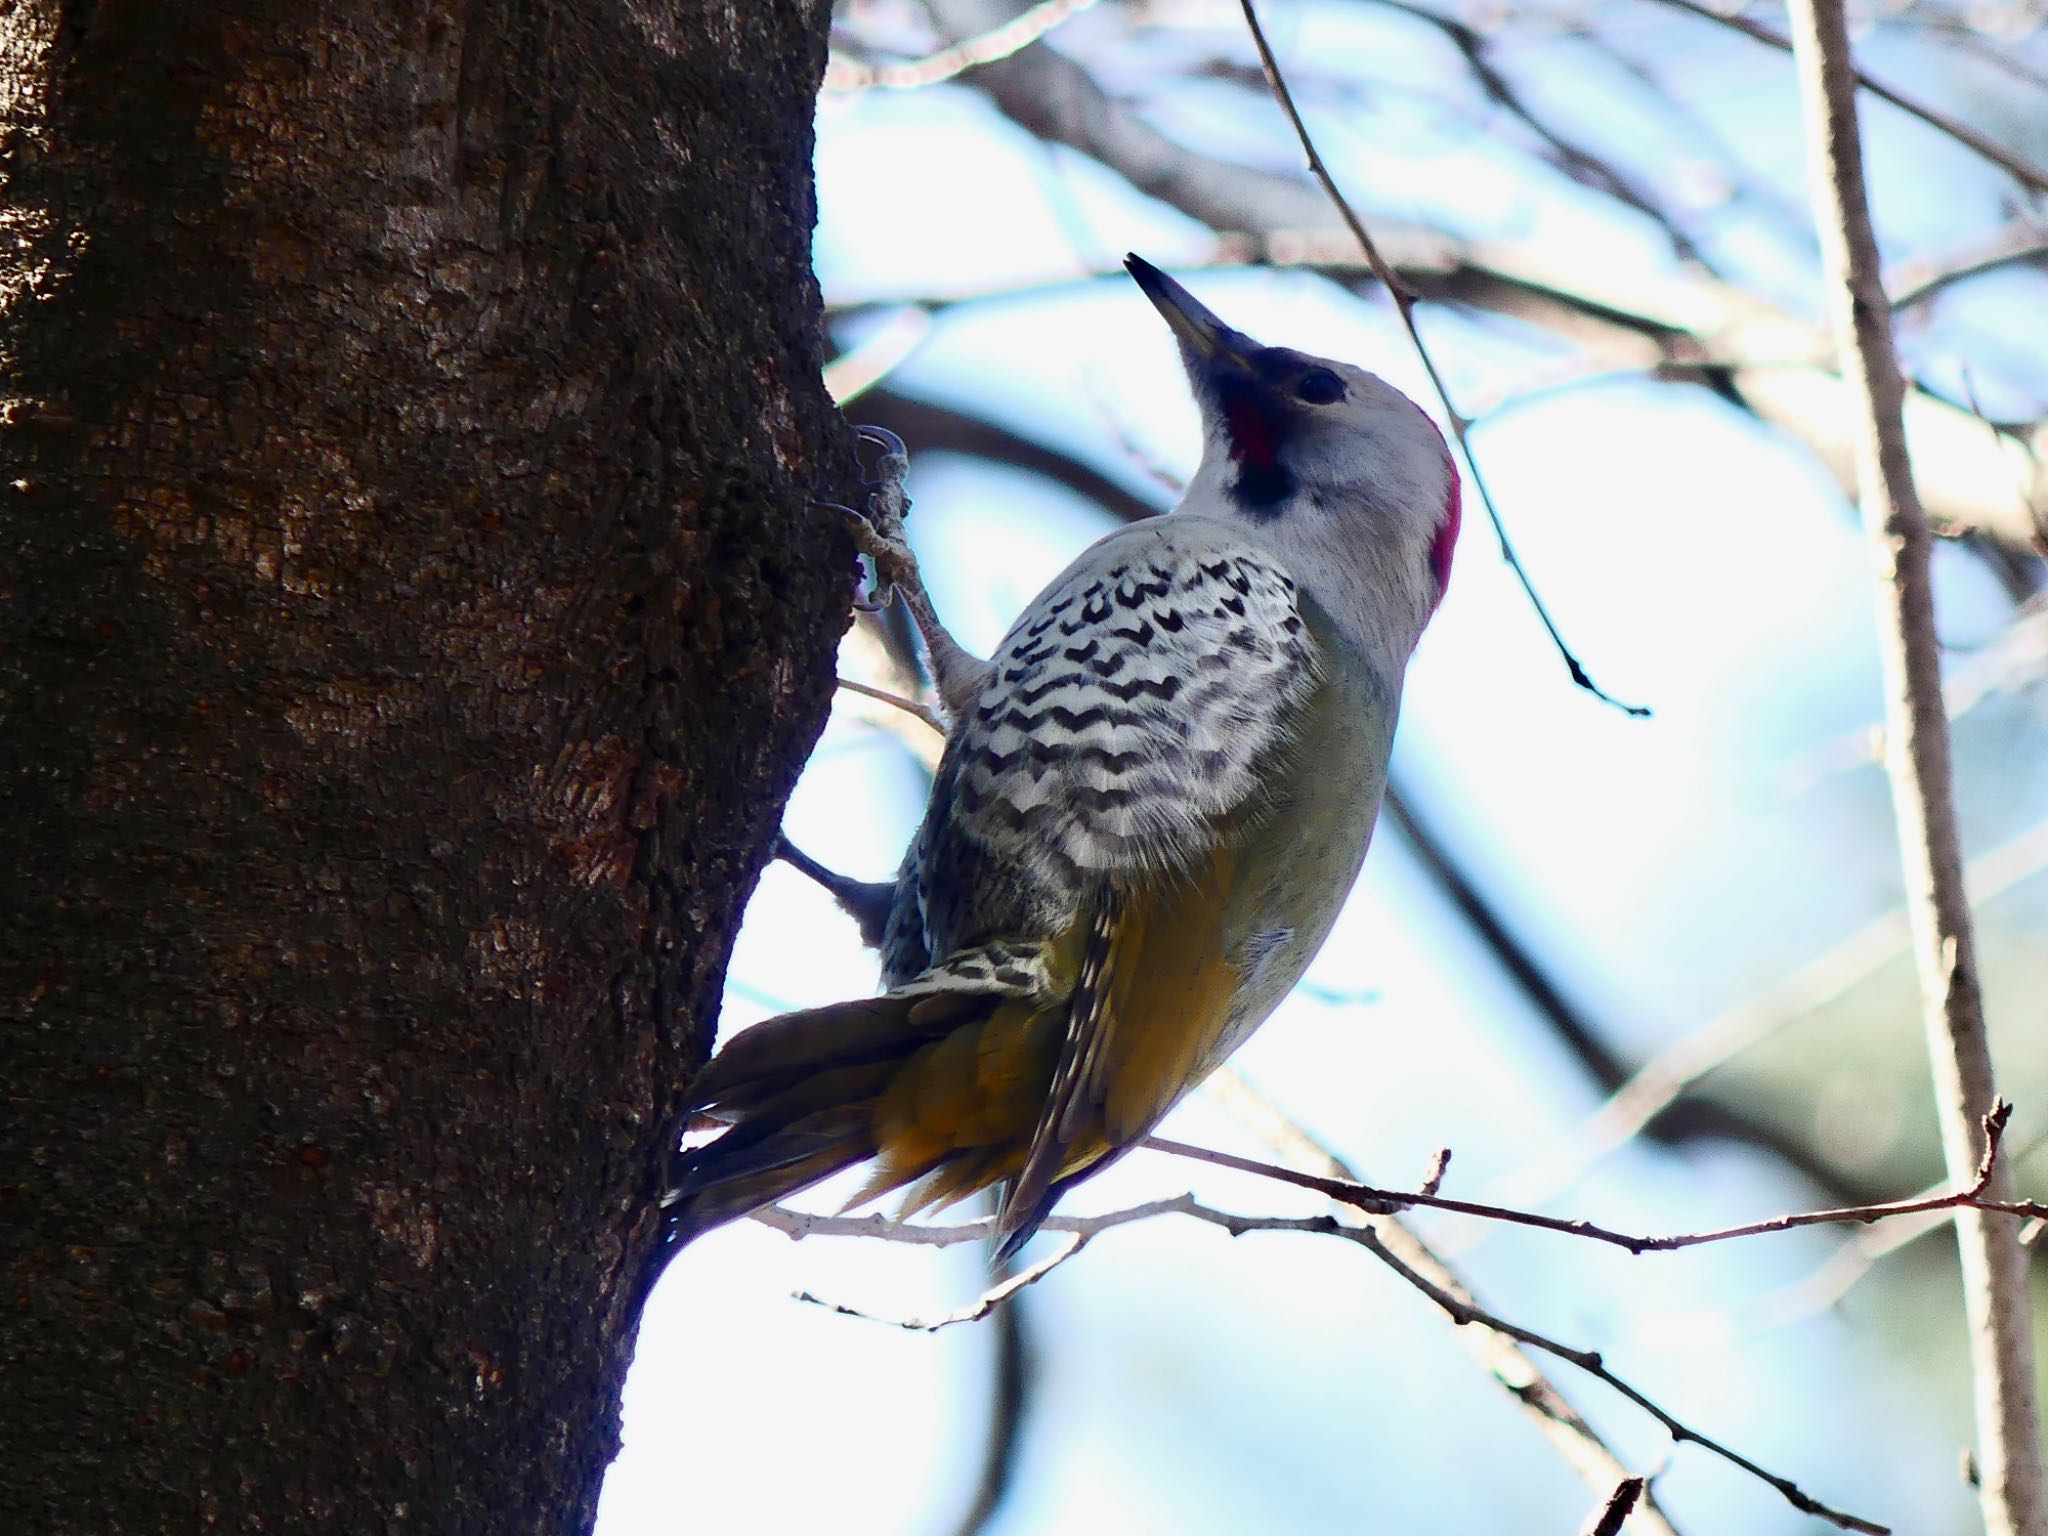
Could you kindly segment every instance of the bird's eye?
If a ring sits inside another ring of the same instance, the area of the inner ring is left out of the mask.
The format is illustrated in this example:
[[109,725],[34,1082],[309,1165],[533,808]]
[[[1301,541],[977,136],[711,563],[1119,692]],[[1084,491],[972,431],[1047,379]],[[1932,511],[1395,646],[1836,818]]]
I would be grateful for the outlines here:
[[1344,383],[1335,373],[1327,369],[1317,368],[1305,373],[1297,384],[1295,393],[1301,401],[1314,405],[1327,405],[1342,399],[1346,392]]

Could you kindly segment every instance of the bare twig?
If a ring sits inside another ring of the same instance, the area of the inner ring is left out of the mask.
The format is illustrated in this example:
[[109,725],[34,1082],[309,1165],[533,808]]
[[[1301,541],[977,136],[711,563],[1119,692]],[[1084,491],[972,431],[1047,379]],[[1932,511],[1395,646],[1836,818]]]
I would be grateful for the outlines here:
[[1638,1476],[1632,1476],[1622,1480],[1601,1507],[1595,1510],[1581,1530],[1578,1536],[1619,1536],[1629,1516],[1648,1487],[1648,1479]]
[[1422,1193],[1433,1196],[1439,1191],[1447,1174],[1452,1155],[1451,1149],[1445,1146],[1436,1152],[1423,1182],[1419,1187]]
[[[993,1216],[945,1224],[899,1222],[883,1215],[852,1216],[809,1213],[771,1205],[756,1211],[749,1218],[796,1241],[815,1236],[880,1238],[891,1242],[921,1246],[948,1247],[987,1240],[995,1231]],[[1081,1236],[1090,1239],[1109,1229],[1162,1215],[1179,1213],[1192,1197],[1181,1195],[1094,1217],[1050,1216],[1039,1227],[1040,1232]]]
[[970,69],[1009,57],[1034,43],[1076,13],[1091,8],[1097,0],[1041,0],[1007,22],[921,58],[884,64],[856,61],[835,53],[829,60],[822,84],[825,91],[845,93],[876,89],[904,90],[921,88],[949,80]]
[[[1852,96],[1857,85],[1964,146],[2002,169],[2033,192],[2048,192],[2048,174],[1968,125],[1905,96],[1856,69],[1851,60],[1848,75]],[[1760,43],[1782,51],[1796,51],[1797,37],[1788,38],[1733,11],[1721,10],[1701,0],[1657,0],[1661,4],[1736,31]]]
[[1553,152],[1555,164],[1571,179],[1647,216],[1665,232],[1678,256],[1712,269],[1712,263],[1649,189],[1638,187],[1625,171],[1570,139],[1537,114],[1507,74],[1492,59],[1488,35],[1456,16],[1448,16],[1410,0],[1373,0],[1377,4],[1432,27],[1457,50],[1486,98],[1521,124]]
[[[886,1323],[910,1331],[935,1332],[953,1325],[983,1320],[1018,1292],[1040,1280],[1081,1251],[1093,1234],[1072,1234],[1049,1256],[1016,1272],[985,1291],[973,1304],[946,1313],[925,1317],[888,1318],[843,1304],[824,1300],[809,1291],[794,1292],[794,1300],[823,1307],[837,1314]],[[1179,1213],[1195,1214],[1192,1206]]]
[[[1597,1494],[1630,1475],[1627,1467],[1560,1389],[1516,1340],[1489,1329],[1460,1329],[1457,1334],[1470,1352],[1515,1399],[1559,1456]],[[1326,1177],[1357,1182],[1354,1170],[1227,1064],[1209,1078],[1203,1090],[1284,1160]],[[1476,1298],[1455,1271],[1413,1227],[1397,1216],[1367,1217],[1387,1249],[1445,1293],[1476,1306]],[[1678,1536],[1652,1493],[1645,1495],[1634,1521],[1638,1536]]]
[[[908,659],[914,643],[905,637],[897,644],[885,614],[861,613],[842,642],[841,660],[863,674],[860,688],[847,690],[854,696],[846,708],[865,724],[896,739],[911,757],[930,771],[935,770],[943,751],[944,735],[935,712],[926,704],[922,712],[907,713],[892,702],[922,694],[922,680]],[[889,695],[890,703],[870,696],[870,692]]]
[[1982,1162],[1967,1184],[1930,1197],[1790,1213],[1760,1221],[1704,1231],[1656,1235],[1631,1233],[1589,1222],[1420,1191],[1392,1190],[1314,1174],[1153,1136],[1139,1144],[1148,1149],[1309,1189],[1369,1215],[1382,1215],[1417,1207],[1442,1210],[1589,1239],[1639,1254],[1670,1251],[1812,1226],[1866,1223],[1933,1210],[1994,1211],[2017,1217],[2048,1218],[2048,1203],[1991,1194],[1995,1176],[2002,1190],[2006,1184],[1997,1161],[1998,1141],[2012,1107],[2000,1102],[1988,1117]]
[[[1836,1306],[1881,1260],[1927,1235],[1949,1226],[1955,1210],[1943,1209],[1908,1215],[1876,1225],[1856,1234],[1808,1276],[1743,1304],[1738,1313],[1742,1330],[1751,1334],[1777,1328]],[[2048,1144],[2048,1136],[2038,1136],[2006,1161],[2013,1168]],[[1928,1196],[1938,1192],[1940,1185],[1925,1192]]]
[[[1433,1302],[1458,1326],[1476,1325],[1579,1367],[1652,1416],[1678,1444],[1693,1443],[1772,1487],[1795,1508],[1867,1536],[1889,1536],[1888,1528],[1824,1504],[1794,1483],[1685,1423],[1609,1368],[1598,1352],[1579,1349],[1489,1313],[1461,1292],[1443,1286],[1393,1252],[1375,1227],[1346,1225],[1327,1215],[1293,1218],[1242,1215],[1209,1207],[1185,1195],[1095,1217],[1049,1219],[1042,1230],[1068,1232],[1072,1239],[1047,1260],[992,1291],[967,1308],[935,1318],[888,1319],[802,1292],[796,1298],[841,1314],[923,1331],[984,1315],[1008,1295],[1047,1272],[1101,1232],[1170,1214],[1189,1217],[1238,1236],[1253,1232],[1291,1232],[1336,1237],[1365,1248]],[[754,1217],[796,1238],[856,1231],[900,1242],[946,1245],[987,1235],[994,1230],[991,1220],[934,1228],[869,1219],[806,1217],[771,1206]]]
[[945,732],[945,724],[942,718],[928,706],[895,693],[851,679],[841,677],[835,680],[837,687],[876,701],[909,715],[943,736]]
[[1925,302],[1953,284],[2011,265],[2048,262],[2048,228],[2039,217],[2021,217],[1939,258],[1914,260],[1889,276],[1886,286],[1895,312]]
[[1071,453],[1012,429],[943,405],[897,393],[885,385],[862,395],[859,414],[864,421],[890,428],[923,452],[943,449],[990,460],[1041,475],[1094,502],[1113,515],[1126,520],[1151,516],[1164,510],[1161,500],[1132,492],[1125,484],[1085,463]]
[[[1811,181],[1834,328],[1858,411],[1857,452],[1864,520],[1882,576],[1880,646],[1884,666],[1887,750],[1946,1162],[1954,1182],[1979,1163],[1990,1207],[2004,1211],[2009,1182],[1993,1157],[1995,1088],[1958,833],[1931,584],[1931,534],[1913,484],[1902,420],[1902,389],[1868,208],[1855,101],[1857,78],[1840,0],[1793,0],[1789,13],[1811,155]],[[2026,1254],[2017,1241],[2017,1225],[1980,1207],[1958,1211],[1956,1221],[1971,1342],[1983,1514],[1991,1536],[2048,1536],[2048,1480],[2043,1474]]]
[[1889,1528],[1827,1505],[1807,1493],[1790,1480],[1773,1473],[1719,1441],[1701,1435],[1610,1370],[1598,1352],[1579,1350],[1504,1320],[1439,1291],[1387,1251],[1371,1228],[1340,1228],[1345,1234],[1356,1232],[1360,1241],[1427,1295],[1458,1325],[1477,1323],[1572,1364],[1594,1376],[1657,1420],[1677,1444],[1694,1443],[1774,1488],[1793,1507],[1844,1529],[1872,1536],[1889,1536]]
[[1406,331],[1430,381],[1498,541],[1503,560],[1510,567],[1576,684],[1602,701],[1634,717],[1647,717],[1650,712],[1645,706],[1624,704],[1596,684],[1563,638],[1512,545],[1468,439],[1468,423],[1452,402],[1446,383],[1421,336],[1414,315],[1414,296],[1391,268],[1327,168],[1296,105],[1251,0],[1240,0],[1241,9],[1276,99],[1291,124],[1304,153],[1309,170],[1331,200],[1395,304]]

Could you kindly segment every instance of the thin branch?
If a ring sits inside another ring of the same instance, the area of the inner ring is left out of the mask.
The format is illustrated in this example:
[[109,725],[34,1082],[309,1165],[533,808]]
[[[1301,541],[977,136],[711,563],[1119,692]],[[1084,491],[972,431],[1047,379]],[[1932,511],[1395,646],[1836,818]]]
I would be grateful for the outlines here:
[[946,729],[943,719],[928,706],[884,689],[842,677],[835,679],[837,687],[884,704],[911,716],[943,736]]
[[1391,268],[1327,168],[1296,105],[1251,0],[1240,0],[1240,5],[1269,82],[1302,147],[1310,171],[1335,206],[1376,275],[1391,296],[1406,331],[1432,385],[1498,541],[1504,562],[1510,567],[1575,683],[1593,696],[1631,716],[1644,719],[1651,713],[1646,706],[1624,704],[1596,684],[1563,638],[1512,545],[1468,438],[1468,423],[1453,404],[1446,383],[1421,336],[1414,315],[1414,297]]
[[861,396],[857,414],[862,421],[890,428],[923,453],[946,451],[979,457],[1038,474],[1095,503],[1115,517],[1129,520],[1155,515],[1164,509],[1159,500],[1132,491],[1127,485],[1062,450],[1022,432],[943,405],[901,394],[883,385]]
[[1889,1528],[1827,1505],[1807,1493],[1792,1481],[1773,1473],[1724,1444],[1694,1430],[1617,1375],[1605,1363],[1599,1352],[1576,1349],[1485,1312],[1433,1287],[1426,1278],[1410,1270],[1384,1247],[1370,1228],[1339,1228],[1372,1250],[1460,1325],[1477,1323],[1586,1370],[1657,1420],[1677,1444],[1694,1443],[1775,1489],[1793,1507],[1844,1529],[1872,1536],[1889,1536]]
[[[1666,280],[1633,274],[1596,289],[1586,268],[1558,269],[1524,247],[1461,242],[1440,231],[1400,227],[1398,249],[1381,220],[1381,253],[1419,299],[1529,325],[1587,349],[1596,368],[1612,374],[1680,381],[1715,389],[1759,420],[1805,446],[1847,492],[1856,490],[1853,454],[1841,427],[1833,343],[1826,331],[1752,293],[1697,273]],[[994,83],[977,74],[999,108],[1032,132],[1058,132],[1124,180],[1221,231],[1209,259],[1177,262],[1179,269],[1259,266],[1308,270],[1355,289],[1371,268],[1333,216],[1329,228],[1290,220],[1275,183],[1314,199],[1317,215],[1327,215],[1328,201],[1316,188],[1205,157],[1158,138],[1135,149],[1095,122],[1106,106],[1099,88],[1072,59],[1032,49],[996,68],[1019,73]],[[1926,471],[1928,508],[1946,532],[1976,534],[2008,561],[2032,562],[2048,547],[2048,472],[2021,430],[1989,424],[1923,383],[1916,383],[1908,405],[1908,436],[1915,463]],[[1017,284],[966,283],[914,293],[874,287],[843,303],[850,309],[915,302],[933,308],[1065,287],[1083,279]],[[863,414],[921,441],[881,408],[879,391],[864,402]],[[1049,97],[1025,97],[1043,73],[1057,77]],[[1108,481],[1111,497],[1131,497]]]
[[1443,1147],[1436,1152],[1423,1182],[1419,1187],[1421,1193],[1432,1196],[1438,1193],[1447,1174],[1453,1151],[1448,1147]]
[[923,680],[905,657],[913,653],[913,642],[895,635],[889,620],[896,616],[907,629],[908,623],[893,606],[888,614],[863,613],[841,641],[841,660],[863,675],[860,688],[847,690],[858,700],[868,699],[870,691],[888,696],[888,703],[878,697],[871,703],[850,703],[848,711],[871,727],[895,738],[912,758],[930,771],[935,771],[943,751],[944,731],[936,727],[937,714],[926,704],[920,712],[907,713],[895,705],[895,700],[911,700],[923,692]]
[[[1071,1234],[1050,1256],[1024,1268],[983,1292],[975,1303],[940,1315],[891,1318],[820,1298],[807,1290],[793,1293],[794,1300],[822,1307],[834,1313],[889,1324],[905,1330],[932,1333],[954,1325],[981,1321],[1021,1290],[1037,1282],[1080,1252],[1093,1235]],[[1180,1212],[1194,1214],[1192,1206]]]
[[1279,1165],[1152,1136],[1139,1144],[1147,1149],[1263,1177],[1307,1189],[1369,1215],[1385,1215],[1415,1207],[1436,1209],[1598,1241],[1637,1254],[1670,1251],[1813,1226],[1866,1223],[1933,1210],[1983,1211],[2028,1218],[2048,1218],[2048,1203],[2012,1199],[1992,1193],[1994,1177],[2006,1187],[1996,1158],[1999,1137],[2010,1114],[2010,1106],[2001,1102],[1986,1119],[1988,1129],[1983,1160],[1968,1184],[1931,1197],[1783,1214],[1766,1220],[1698,1232],[1656,1235],[1631,1233],[1590,1222],[1419,1191],[1398,1191],[1296,1171]]
[[1376,4],[1434,28],[1457,50],[1485,97],[1522,125],[1553,152],[1553,163],[1572,180],[1641,213],[1663,229],[1678,257],[1712,269],[1711,262],[1650,191],[1638,187],[1626,173],[1564,135],[1536,114],[1512,80],[1492,59],[1488,35],[1463,20],[1441,14],[1411,0],[1371,0]]
[[[881,1214],[862,1216],[829,1215],[799,1211],[779,1206],[769,1206],[753,1212],[749,1218],[798,1242],[813,1236],[877,1238],[896,1243],[920,1246],[947,1247],[990,1239],[996,1230],[993,1216],[942,1224],[900,1222]],[[1193,1200],[1185,1194],[1098,1216],[1079,1217],[1054,1214],[1040,1224],[1039,1232],[1072,1235],[1090,1239],[1109,1229],[1162,1215],[1178,1213]]]
[[2005,267],[2048,261],[2048,226],[2032,216],[2016,219],[1984,236],[1972,240],[1963,247],[1937,259],[1916,259],[1889,276],[1886,284],[1894,312],[1924,303],[1953,284]]
[[[1916,1241],[1951,1224],[1954,1210],[1935,1210],[1887,1221],[1856,1234],[1807,1277],[1779,1288],[1742,1305],[1738,1313],[1742,1333],[1753,1334],[1775,1329],[1834,1307],[1885,1258]],[[2038,1136],[2007,1161],[2014,1168],[2048,1144],[2048,1136]]]
[[[1931,580],[1931,533],[1913,483],[1903,422],[1903,393],[1867,198],[1855,100],[1857,79],[1840,0],[1792,0],[1793,42],[1810,147],[1811,181],[1833,325],[1857,409],[1856,453],[1865,526],[1881,575],[1880,645],[1885,679],[1887,757],[1909,900],[1945,1158],[1953,1182],[1979,1160],[1990,1209],[2005,1210],[2009,1182],[1994,1158],[1996,1093],[1958,831]],[[2044,1476],[2026,1255],[2014,1224],[1981,1208],[1958,1210],[1956,1224],[1970,1334],[1983,1515],[1991,1536],[2048,1536],[2048,1476]]]
[[1601,1507],[1595,1510],[1581,1530],[1580,1536],[1620,1536],[1629,1517],[1648,1487],[1648,1478],[1633,1476],[1622,1480]]
[[[1851,87],[1858,86],[1966,147],[2003,170],[2033,192],[2048,192],[2048,174],[1969,125],[1905,96],[1854,67],[1853,61],[1848,65]],[[1661,4],[1738,32],[1762,44],[1786,52],[1795,52],[1795,41],[1735,12],[1720,10],[1700,0],[1656,0]]]
[[[933,1318],[887,1318],[801,1292],[795,1298],[844,1315],[925,1331],[987,1315],[1005,1296],[1047,1273],[1100,1232],[1169,1214],[1185,1216],[1222,1229],[1234,1237],[1253,1232],[1292,1232],[1335,1237],[1365,1248],[1436,1305],[1458,1326],[1475,1325],[1565,1361],[1592,1375],[1655,1419],[1677,1444],[1694,1443],[1773,1488],[1795,1508],[1866,1536],[1889,1536],[1889,1528],[1826,1505],[1792,1482],[1685,1423],[1609,1368],[1598,1352],[1579,1349],[1489,1313],[1463,1294],[1440,1285],[1392,1251],[1372,1226],[1351,1226],[1326,1215],[1293,1218],[1243,1215],[1210,1207],[1185,1195],[1095,1217],[1049,1219],[1043,1230],[1068,1232],[1072,1238],[1049,1258],[960,1311]],[[942,1246],[991,1234],[992,1219],[936,1228],[871,1219],[809,1218],[772,1206],[753,1218],[797,1238],[856,1230],[892,1241]]]
[[828,92],[847,93],[877,89],[900,90],[918,89],[949,80],[974,68],[1009,57],[1034,43],[1076,13],[1092,8],[1097,0],[1041,0],[1009,21],[921,58],[885,64],[871,64],[834,53],[829,59],[821,87]]
[[[1589,1488],[1600,1492],[1630,1475],[1627,1467],[1523,1347],[1506,1335],[1487,1329],[1460,1329],[1457,1337],[1530,1416],[1537,1430]],[[1284,1160],[1327,1177],[1358,1182],[1353,1169],[1227,1064],[1211,1075],[1202,1090]],[[1449,1264],[1412,1226],[1396,1216],[1366,1218],[1391,1252],[1446,1293],[1476,1306],[1476,1297]],[[1667,1516],[1649,1493],[1634,1519],[1639,1536],[1678,1536]]]

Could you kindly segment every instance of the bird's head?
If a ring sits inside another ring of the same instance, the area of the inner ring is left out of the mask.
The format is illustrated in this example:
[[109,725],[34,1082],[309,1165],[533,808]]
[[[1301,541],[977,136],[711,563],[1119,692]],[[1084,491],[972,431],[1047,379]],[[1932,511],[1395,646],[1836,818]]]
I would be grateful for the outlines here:
[[1391,596],[1419,609],[1413,626],[1417,632],[1444,594],[1460,521],[1460,486],[1443,438],[1429,418],[1399,390],[1359,367],[1281,347],[1267,347],[1224,323],[1165,273],[1132,254],[1127,269],[1174,331],[1205,426],[1204,453],[1183,506],[1250,519],[1325,569],[1296,572],[1314,589],[1362,567],[1380,588],[1392,581],[1400,592],[1351,594],[1358,601],[1384,602]]

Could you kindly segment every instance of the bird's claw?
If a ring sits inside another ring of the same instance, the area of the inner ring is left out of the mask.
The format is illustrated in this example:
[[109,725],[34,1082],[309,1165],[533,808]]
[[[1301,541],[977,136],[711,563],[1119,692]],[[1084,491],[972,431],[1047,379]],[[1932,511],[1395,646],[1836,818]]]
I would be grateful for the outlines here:
[[907,449],[901,438],[889,429],[869,424],[855,426],[856,437],[860,440],[881,447],[883,453],[876,467],[876,481],[890,480],[900,484],[907,477],[909,461]]
[[917,567],[904,530],[904,519],[911,505],[904,488],[909,463],[908,452],[900,437],[886,428],[864,424],[855,428],[857,438],[882,449],[872,477],[864,483],[867,493],[864,511],[822,500],[815,504],[843,516],[869,574],[854,605],[862,612],[878,612],[888,606],[898,583],[916,580]]
[[839,503],[818,499],[812,505],[839,515],[844,521],[853,540],[863,571],[861,594],[854,599],[854,608],[863,613],[880,612],[889,606],[901,567],[911,556],[900,538],[892,540],[880,529],[869,515]]
[[866,485],[866,514],[879,539],[888,546],[885,550],[869,550],[879,562],[885,559],[899,565],[913,564],[903,526],[911,504],[905,488],[909,466],[908,452],[901,438],[886,428],[862,424],[855,429],[858,438],[883,450]]

